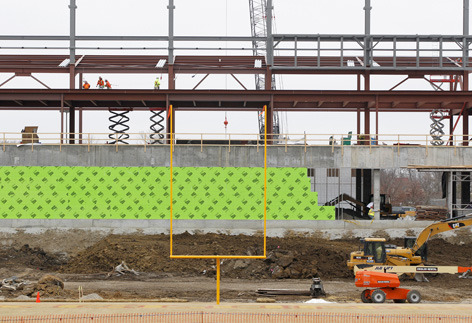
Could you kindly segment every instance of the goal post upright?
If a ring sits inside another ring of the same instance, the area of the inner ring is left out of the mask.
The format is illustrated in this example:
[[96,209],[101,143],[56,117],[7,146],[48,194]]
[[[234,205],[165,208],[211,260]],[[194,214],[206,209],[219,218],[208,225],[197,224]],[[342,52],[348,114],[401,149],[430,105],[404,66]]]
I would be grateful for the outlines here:
[[173,116],[173,106],[169,104],[170,132],[170,209],[170,259],[215,259],[217,272],[215,277],[217,278],[216,303],[220,304],[220,269],[221,259],[266,259],[267,251],[266,253],[267,243],[267,223],[266,225],[267,217],[267,105],[262,106],[265,120],[264,127],[264,185],[263,220],[264,224],[263,247],[263,255],[247,256],[249,255],[174,255],[173,252],[173,153],[174,149]]

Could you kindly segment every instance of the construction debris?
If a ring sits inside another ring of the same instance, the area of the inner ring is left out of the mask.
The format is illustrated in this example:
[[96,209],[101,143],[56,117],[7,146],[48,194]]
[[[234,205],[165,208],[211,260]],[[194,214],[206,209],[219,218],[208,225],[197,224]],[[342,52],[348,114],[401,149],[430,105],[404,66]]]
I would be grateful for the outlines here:
[[309,290],[289,289],[259,289],[255,292],[258,294],[267,295],[289,295],[306,296],[310,296],[315,298],[327,295],[323,287],[323,283],[319,277],[312,277],[312,284]]
[[93,294],[89,294],[84,296],[79,299],[82,300],[89,300],[87,301],[96,300],[104,300],[102,299],[104,298],[99,295],[95,293],[91,293]]
[[11,278],[4,279],[2,280],[0,289],[3,290],[7,290],[12,291],[21,290],[25,287],[23,286],[30,284],[30,282],[15,277],[11,277]]
[[437,221],[446,219],[448,215],[448,211],[447,208],[443,207],[435,206],[417,206],[416,209],[416,220],[420,220]]
[[467,278],[472,279],[472,273],[470,269],[468,269],[468,270],[460,275],[459,274],[459,278]]
[[120,276],[124,275],[129,274],[139,275],[139,272],[135,271],[134,269],[130,269],[125,262],[126,261],[122,261],[119,265],[115,267],[112,271],[107,274],[107,277],[110,277],[114,275],[116,276]]

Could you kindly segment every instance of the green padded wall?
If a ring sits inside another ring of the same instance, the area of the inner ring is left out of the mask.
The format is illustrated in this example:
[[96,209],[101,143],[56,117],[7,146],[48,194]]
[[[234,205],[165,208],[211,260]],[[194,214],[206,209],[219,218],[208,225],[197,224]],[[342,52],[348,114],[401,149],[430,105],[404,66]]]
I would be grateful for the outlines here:
[[[0,216],[4,218],[68,219],[169,219],[170,172],[168,167],[21,167],[0,167]],[[240,219],[259,220],[263,218],[263,187],[264,179],[263,168],[174,167],[174,219]],[[334,207],[317,206],[317,192],[310,192],[310,182],[305,168],[268,168],[268,190],[267,207],[269,220],[334,220]]]

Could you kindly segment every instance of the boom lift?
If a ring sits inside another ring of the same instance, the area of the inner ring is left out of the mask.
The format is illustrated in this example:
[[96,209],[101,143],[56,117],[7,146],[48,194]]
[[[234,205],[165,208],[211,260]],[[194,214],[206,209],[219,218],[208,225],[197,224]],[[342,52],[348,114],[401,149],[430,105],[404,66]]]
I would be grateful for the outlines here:
[[472,278],[470,274],[472,271],[472,267],[454,266],[378,266],[376,265],[372,266],[368,266],[364,265],[360,267],[356,266],[354,268],[354,272],[357,276],[357,272],[364,271],[384,273],[392,274],[390,273],[399,274],[422,274],[426,273],[443,274],[461,274],[458,278]]
[[472,217],[470,215],[453,218],[434,223],[425,228],[416,239],[406,236],[403,247],[398,247],[394,245],[386,245],[386,240],[383,238],[369,238],[361,239],[363,246],[362,250],[351,252],[347,265],[349,269],[354,269],[354,265],[360,267],[367,265],[369,266],[376,265],[399,266],[411,266],[424,265],[427,260],[427,241],[436,234],[448,231],[463,228],[472,225]]
[[[355,283],[356,287],[369,287],[361,292],[361,299],[363,303],[382,303],[386,300],[392,300],[396,303],[403,303],[407,301],[410,303],[417,303],[421,301],[421,296],[419,292],[415,290],[411,290],[403,288],[399,288],[400,284],[399,278],[397,274],[369,271],[357,271],[355,278]],[[374,289],[368,289],[370,288],[376,288]]]

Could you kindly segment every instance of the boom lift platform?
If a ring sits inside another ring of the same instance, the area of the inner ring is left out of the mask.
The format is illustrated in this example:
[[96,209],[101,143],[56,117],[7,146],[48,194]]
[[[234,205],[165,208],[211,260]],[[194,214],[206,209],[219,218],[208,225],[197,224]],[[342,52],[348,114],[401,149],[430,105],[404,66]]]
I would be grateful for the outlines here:
[[385,273],[406,274],[461,274],[458,278],[472,278],[472,267],[454,266],[383,266],[373,265],[375,266],[367,265],[358,265],[354,267],[354,273],[357,275],[358,272],[366,271],[373,272]]
[[[417,303],[421,301],[421,296],[419,292],[415,290],[411,290],[403,288],[399,288],[400,284],[399,278],[397,274],[379,272],[369,271],[357,271],[355,279],[355,285],[358,287],[370,287],[361,292],[361,298],[362,302],[367,303],[383,303],[387,300],[392,300],[396,303],[403,303],[407,301],[410,303]],[[368,289],[370,288],[376,288],[374,289]]]

